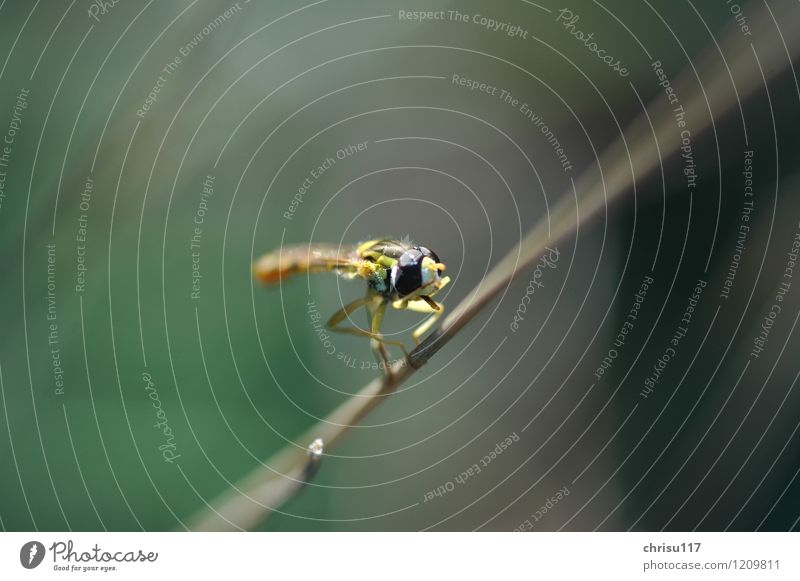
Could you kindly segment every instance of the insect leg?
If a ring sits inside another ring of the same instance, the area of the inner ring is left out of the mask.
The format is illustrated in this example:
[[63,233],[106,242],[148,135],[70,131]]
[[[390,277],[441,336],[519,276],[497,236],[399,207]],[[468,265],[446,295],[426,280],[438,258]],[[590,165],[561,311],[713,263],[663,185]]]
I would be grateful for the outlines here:
[[[380,330],[387,303],[382,297],[372,296],[367,296],[356,300],[339,310],[329,319],[327,326],[331,331],[358,335],[372,339],[373,349],[378,352],[382,360],[386,363],[388,371],[391,360],[385,348],[386,344],[399,346],[408,357],[408,353],[403,342],[397,341],[385,340],[381,334]],[[370,331],[352,326],[341,326],[339,325],[353,313],[366,305],[369,316]]]
[[432,313],[432,315],[416,328],[412,334],[415,344],[419,345],[421,336],[425,334],[436,322],[444,313],[444,305],[440,303],[435,303],[439,309],[435,309],[431,306],[420,301],[410,301],[405,309],[423,313]]
[[370,329],[373,336],[371,340],[371,347],[377,358],[383,362],[386,371],[388,374],[391,364],[391,358],[386,348],[380,331],[387,304],[385,300],[377,300],[368,305],[368,313]]
[[386,350],[385,345],[393,345],[398,347],[402,350],[407,361],[410,360],[410,355],[403,342],[399,341],[384,339],[381,333],[382,321],[389,303],[387,299],[380,298],[376,300],[368,310],[370,315],[370,325],[373,339],[372,344],[373,351],[383,360],[386,365],[386,371],[390,374],[390,366],[391,360]]
[[345,319],[349,318],[352,313],[365,306],[372,300],[371,297],[363,297],[350,303],[339,310],[331,316],[327,323],[327,327],[332,331],[338,332],[351,333],[362,335],[367,332],[355,327],[338,327]]

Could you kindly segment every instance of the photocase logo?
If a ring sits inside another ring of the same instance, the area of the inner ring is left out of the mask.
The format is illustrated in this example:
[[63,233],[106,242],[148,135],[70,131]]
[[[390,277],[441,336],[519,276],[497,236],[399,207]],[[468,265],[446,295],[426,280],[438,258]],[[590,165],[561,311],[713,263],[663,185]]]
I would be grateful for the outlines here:
[[43,544],[37,541],[30,541],[23,545],[20,551],[20,561],[23,567],[27,569],[33,569],[40,565],[45,555],[45,548]]

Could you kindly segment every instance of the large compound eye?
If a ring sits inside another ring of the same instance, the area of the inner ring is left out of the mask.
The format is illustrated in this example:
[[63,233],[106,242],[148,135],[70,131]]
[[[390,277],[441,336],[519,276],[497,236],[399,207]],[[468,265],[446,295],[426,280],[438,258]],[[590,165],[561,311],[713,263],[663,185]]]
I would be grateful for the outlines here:
[[419,249],[423,256],[431,258],[435,263],[439,263],[440,260],[437,254],[431,250],[422,246],[418,246],[415,248]]
[[421,287],[423,283],[422,262],[425,257],[423,253],[417,248],[412,248],[401,255],[392,271],[392,282],[394,287],[401,296],[405,296],[413,292]]

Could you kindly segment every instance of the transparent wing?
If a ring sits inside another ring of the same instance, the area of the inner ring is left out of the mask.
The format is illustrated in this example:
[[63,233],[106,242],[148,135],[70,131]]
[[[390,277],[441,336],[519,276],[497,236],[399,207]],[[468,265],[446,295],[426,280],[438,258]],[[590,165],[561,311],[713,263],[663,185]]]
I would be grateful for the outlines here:
[[253,269],[255,276],[265,284],[276,284],[295,274],[335,271],[345,274],[355,274],[361,262],[356,246],[342,246],[331,244],[298,244],[284,246],[263,256],[255,262]]

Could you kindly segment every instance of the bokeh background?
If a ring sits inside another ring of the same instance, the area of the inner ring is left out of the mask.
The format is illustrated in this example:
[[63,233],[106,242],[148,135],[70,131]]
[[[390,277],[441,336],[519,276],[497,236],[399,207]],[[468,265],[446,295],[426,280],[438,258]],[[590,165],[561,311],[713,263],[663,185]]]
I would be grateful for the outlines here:
[[[776,300],[799,226],[798,167],[797,15],[788,2],[536,2],[254,1],[0,2],[0,131],[6,138],[0,228],[0,526],[6,530],[182,530],[192,515],[286,445],[308,445],[294,440],[376,375],[368,342],[346,335],[321,336],[314,324],[364,292],[363,285],[328,275],[289,281],[279,289],[263,289],[251,279],[252,260],[284,243],[352,243],[375,237],[408,237],[437,251],[454,280],[442,299],[452,308],[553,208],[587,196],[582,175],[609,178],[608,203],[592,215],[579,215],[572,235],[551,242],[559,261],[543,270],[516,330],[510,327],[535,274],[530,268],[426,366],[327,455],[315,480],[262,526],[267,530],[790,530],[800,517],[797,357],[798,279]],[[659,161],[616,190],[598,158],[615,142],[633,153],[658,146]],[[691,114],[689,129],[697,184],[687,189],[686,159],[674,154],[680,133],[651,63],[657,59]],[[685,334],[648,398],[640,394],[678,328],[698,279],[707,283]],[[653,277],[635,324],[604,375],[597,375],[646,277]],[[385,331],[406,340],[419,315],[390,312]],[[602,63],[576,29],[627,67],[626,77]],[[753,342],[777,303],[764,352],[752,358]],[[638,121],[668,128],[656,135],[624,132]],[[405,13],[440,10],[443,18],[414,22]],[[738,267],[727,299],[721,296],[735,254]],[[745,238],[740,239],[744,203],[754,202]],[[460,78],[485,83],[486,91],[458,84]],[[752,151],[752,178],[743,174],[747,151]]]

